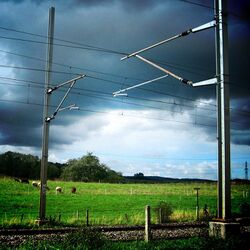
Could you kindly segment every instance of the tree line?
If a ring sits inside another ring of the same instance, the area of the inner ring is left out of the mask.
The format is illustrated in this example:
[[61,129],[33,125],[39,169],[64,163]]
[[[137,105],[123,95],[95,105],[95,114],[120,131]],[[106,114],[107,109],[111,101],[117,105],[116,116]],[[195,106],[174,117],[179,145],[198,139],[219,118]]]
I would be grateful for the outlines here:
[[[66,164],[48,162],[48,168],[47,175],[48,179],[59,179],[69,181],[96,182],[123,182],[124,179],[121,173],[114,171],[104,164],[100,162],[99,158],[91,153],[86,153],[88,154],[78,159],[70,159]],[[0,175],[3,175],[21,178],[34,179],[40,179],[40,173],[41,161],[39,157],[28,154],[23,154],[15,152],[8,151],[0,155]]]

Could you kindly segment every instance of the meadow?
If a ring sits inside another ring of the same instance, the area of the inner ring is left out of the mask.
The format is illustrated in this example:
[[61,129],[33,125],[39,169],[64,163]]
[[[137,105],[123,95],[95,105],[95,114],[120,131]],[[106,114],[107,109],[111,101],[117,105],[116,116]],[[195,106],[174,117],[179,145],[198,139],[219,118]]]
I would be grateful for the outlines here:
[[[86,211],[89,210],[89,223],[92,225],[116,225],[120,224],[135,225],[144,223],[144,206],[149,204],[152,208],[152,222],[157,224],[158,218],[158,214],[155,209],[160,201],[164,201],[170,204],[173,209],[173,213],[170,217],[171,221],[191,221],[196,219],[196,192],[194,188],[199,187],[199,203],[201,218],[203,209],[206,203],[210,217],[216,217],[217,193],[217,188],[216,183],[177,183],[155,184],[118,184],[96,183],[64,182],[60,181],[48,181],[48,185],[50,189],[47,193],[47,199],[46,214],[52,221],[75,225],[86,223]],[[40,192],[38,188],[32,186],[32,184],[25,184],[17,182],[9,178],[0,178],[0,222],[3,228],[13,225],[34,225],[35,221],[38,217]],[[240,209],[240,205],[245,202],[250,203],[250,185],[232,185],[232,212],[239,215]],[[56,194],[55,189],[59,185],[63,190],[62,194]],[[72,187],[76,187],[77,191],[74,195],[70,192]]]

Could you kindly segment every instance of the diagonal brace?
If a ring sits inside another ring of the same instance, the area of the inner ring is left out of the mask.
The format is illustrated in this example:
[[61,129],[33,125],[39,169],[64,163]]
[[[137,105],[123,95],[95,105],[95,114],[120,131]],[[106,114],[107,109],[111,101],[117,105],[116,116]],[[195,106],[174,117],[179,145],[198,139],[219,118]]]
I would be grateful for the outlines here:
[[[62,105],[66,99],[69,93],[75,84],[77,80],[78,80],[86,76],[87,75],[82,75],[75,78],[58,85],[56,87],[49,89],[48,88],[47,94],[50,94],[55,90],[69,83],[70,83],[70,85],[68,89],[63,97],[60,102],[53,114],[45,119],[46,122],[50,122],[53,118],[54,119],[58,112],[63,110],[66,108],[61,108]],[[72,105],[68,107],[72,107]]]
[[149,60],[139,55],[135,55],[137,58],[154,67],[162,71],[178,80],[182,82],[183,83],[190,85],[192,85],[192,81],[186,79],[179,76],[164,68]]

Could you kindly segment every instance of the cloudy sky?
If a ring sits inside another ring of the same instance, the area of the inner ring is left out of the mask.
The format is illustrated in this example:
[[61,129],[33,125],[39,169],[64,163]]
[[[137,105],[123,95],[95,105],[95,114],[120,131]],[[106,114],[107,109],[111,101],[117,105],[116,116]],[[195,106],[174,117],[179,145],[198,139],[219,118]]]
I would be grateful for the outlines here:
[[[80,157],[88,152],[92,152],[111,168],[126,175],[142,172],[146,175],[152,175],[183,178],[200,178],[217,179],[216,90],[215,85],[195,89],[182,84],[170,76],[156,82],[128,91],[128,96],[112,97],[113,92],[163,75],[163,73],[136,59],[120,60],[124,55],[138,50],[194,27],[212,21],[214,17],[213,1],[205,0],[81,0],[50,1],[34,0],[0,0],[0,117],[0,153],[5,152],[9,150],[41,156],[43,113],[43,101],[45,74],[48,20],[48,11],[51,6],[55,6],[55,33],[51,85],[55,85],[75,77],[80,74],[86,74],[86,78],[78,80],[63,106],[76,104],[80,109],[60,112],[50,124],[49,161],[65,162],[70,159]],[[231,144],[232,178],[244,178],[245,161],[250,162],[250,98],[249,84],[250,30],[249,14],[250,5],[248,0],[235,1],[229,0],[229,49],[231,116]],[[214,29],[204,31],[184,37],[146,52],[143,55],[176,74],[195,82],[215,77],[215,44]],[[66,89],[54,91],[51,97],[50,115],[54,111]]]

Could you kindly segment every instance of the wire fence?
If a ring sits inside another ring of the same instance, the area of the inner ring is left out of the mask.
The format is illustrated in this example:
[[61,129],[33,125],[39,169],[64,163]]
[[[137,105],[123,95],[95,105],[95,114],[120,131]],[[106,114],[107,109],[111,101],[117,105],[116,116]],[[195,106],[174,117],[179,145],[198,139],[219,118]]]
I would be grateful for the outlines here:
[[[94,209],[92,210],[86,209],[71,211],[49,210],[47,213],[46,218],[53,224],[58,224],[81,225],[85,226],[96,225],[143,225],[145,222],[145,208],[137,209],[118,209]],[[151,220],[153,224],[156,224],[173,221],[184,221],[205,220],[216,215],[216,211],[211,211],[207,210],[205,213],[203,208],[199,209],[199,215],[197,218],[197,209],[195,208],[192,210],[184,209],[186,210],[173,210],[172,212],[168,212],[167,216],[167,220],[162,218],[166,218],[164,208],[157,207],[153,206],[155,207],[151,207]],[[29,212],[25,212],[17,211],[15,213],[7,211],[0,213],[0,221],[3,226],[17,224],[34,224],[37,219],[39,219],[39,212],[33,210]]]

